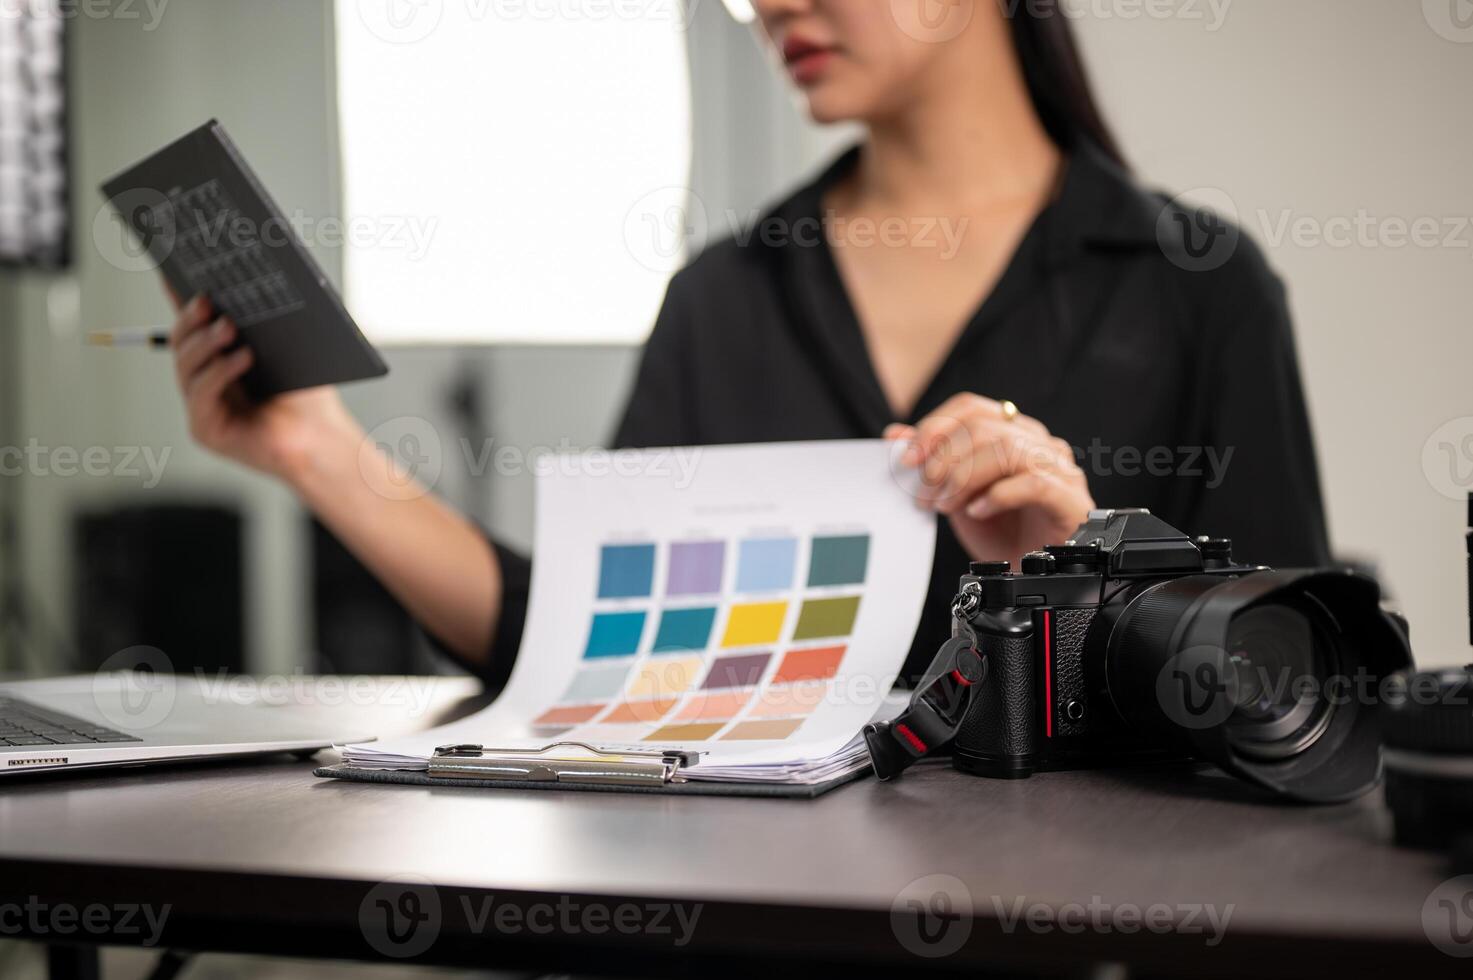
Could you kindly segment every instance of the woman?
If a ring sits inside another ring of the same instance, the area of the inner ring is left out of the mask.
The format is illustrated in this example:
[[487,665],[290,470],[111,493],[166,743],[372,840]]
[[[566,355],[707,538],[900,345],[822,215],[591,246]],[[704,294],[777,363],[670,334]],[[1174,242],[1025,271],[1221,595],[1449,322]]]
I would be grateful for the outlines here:
[[[943,515],[931,592],[906,672],[920,671],[947,630],[947,602],[967,559],[1006,559],[1065,538],[1094,506],[1146,506],[1186,531],[1233,536],[1244,559],[1282,565],[1319,564],[1328,558],[1320,492],[1283,289],[1246,240],[1203,263],[1203,241],[1185,236],[1210,225],[1133,185],[1092,98],[1064,17],[963,0],[963,22],[943,35],[904,21],[903,4],[850,0],[754,0],[762,28],[816,121],[860,120],[868,133],[861,145],[763,219],[764,233],[710,248],[672,281],[615,442],[621,447],[876,437],[907,440],[906,463],[924,470],[927,506]],[[404,501],[392,483],[392,462],[371,446],[332,390],[308,391],[250,408],[233,387],[252,362],[248,349],[227,353],[236,329],[197,300],[181,311],[174,335],[178,373],[196,438],[207,447],[283,480],[450,652],[494,684],[509,673],[524,618],[529,566],[431,496]]]

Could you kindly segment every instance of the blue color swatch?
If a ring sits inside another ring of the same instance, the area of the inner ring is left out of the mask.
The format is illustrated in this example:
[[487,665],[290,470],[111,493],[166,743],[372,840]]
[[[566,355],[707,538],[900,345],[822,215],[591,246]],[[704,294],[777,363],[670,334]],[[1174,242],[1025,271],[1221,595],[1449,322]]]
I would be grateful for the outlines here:
[[651,595],[656,547],[652,544],[636,545],[611,545],[602,547],[599,580],[598,598],[619,598],[646,597]]
[[796,539],[760,539],[743,541],[740,546],[737,591],[744,593],[787,590],[792,586],[797,547]]
[[623,688],[630,666],[626,664],[590,666],[577,673],[561,699],[563,704],[581,704],[607,701],[618,695]]
[[599,613],[594,616],[584,657],[589,658],[610,657],[634,654],[638,649],[646,614],[642,612],[623,612],[619,613]]
[[813,539],[808,583],[810,587],[862,584],[866,577],[870,539],[868,535],[839,537],[822,537]]
[[716,608],[667,609],[662,614],[653,649],[654,653],[703,650],[707,647],[716,613]]

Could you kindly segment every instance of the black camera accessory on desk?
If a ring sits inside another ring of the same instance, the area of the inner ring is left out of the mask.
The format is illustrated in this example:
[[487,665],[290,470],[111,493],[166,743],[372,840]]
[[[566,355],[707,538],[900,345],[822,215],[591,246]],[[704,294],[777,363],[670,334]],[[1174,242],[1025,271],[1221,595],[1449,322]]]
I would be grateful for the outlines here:
[[[1386,798],[1393,813],[1396,843],[1415,847],[1445,849],[1462,842],[1457,860],[1473,869],[1473,664],[1465,668],[1402,674],[1395,677],[1385,736]],[[1473,494],[1469,495],[1465,539],[1468,551],[1468,614],[1473,624]]]
[[1339,570],[1273,570],[1234,562],[1228,540],[1186,536],[1144,510],[1094,511],[1069,542],[1024,557],[1017,575],[1004,563],[978,563],[963,578],[954,606],[957,636],[943,645],[904,714],[864,730],[876,772],[883,780],[951,741],[955,768],[974,774],[1018,779],[1039,771],[1197,758],[1292,799],[1327,803],[1358,797],[1380,781],[1381,712],[1376,685],[1413,662],[1404,621],[1381,609],[1379,585],[1367,576]]
[[1465,668],[1397,675],[1389,699],[1385,734],[1386,798],[1394,816],[1396,843],[1417,847],[1446,849],[1464,835],[1473,835],[1473,672]]

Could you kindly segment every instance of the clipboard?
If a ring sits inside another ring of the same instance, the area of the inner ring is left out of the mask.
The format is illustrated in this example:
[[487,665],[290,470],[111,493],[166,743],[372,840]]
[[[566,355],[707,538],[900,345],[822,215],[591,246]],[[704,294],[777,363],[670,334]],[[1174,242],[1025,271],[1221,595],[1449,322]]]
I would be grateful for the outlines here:
[[[699,762],[699,752],[605,752],[582,742],[556,742],[534,749],[490,748],[476,744],[438,746],[426,770],[393,770],[359,767],[344,763],[314,769],[315,776],[373,783],[496,789],[519,789],[651,793],[682,795],[811,799],[869,774],[866,768],[815,784],[790,784],[766,782],[701,781],[684,777],[680,770]],[[580,749],[595,758],[561,757],[555,753],[569,749]]]

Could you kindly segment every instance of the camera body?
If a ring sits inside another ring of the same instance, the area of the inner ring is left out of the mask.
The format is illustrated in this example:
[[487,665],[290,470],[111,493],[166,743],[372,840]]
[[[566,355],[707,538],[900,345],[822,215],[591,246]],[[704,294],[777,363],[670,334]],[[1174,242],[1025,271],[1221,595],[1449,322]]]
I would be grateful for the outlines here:
[[868,724],[863,732],[875,773],[892,779],[920,759],[950,743],[956,769],[980,775],[1018,779],[1039,771],[1195,758],[1286,798],[1309,802],[1341,802],[1362,795],[1379,782],[1382,717],[1378,685],[1413,662],[1405,622],[1381,608],[1379,586],[1373,578],[1342,568],[1279,570],[1234,562],[1228,540],[1188,536],[1143,510],[1094,511],[1069,541],[1022,557],[1017,575],[1006,562],[974,563],[951,604],[954,628],[900,714]]
[[1265,571],[1263,567],[1234,564],[1229,540],[1202,537],[1192,540],[1145,510],[1096,511],[1068,543],[1023,556],[1017,575],[1008,563],[974,563],[960,582],[960,595],[975,597],[964,605],[967,621],[954,624],[954,634],[969,629],[990,669],[990,682],[980,689],[953,742],[953,764],[962,771],[1002,778],[1021,778],[1042,771],[1187,759],[1190,753],[1126,722],[1111,696],[1106,651],[1124,608],[1151,586],[1183,576],[1216,576],[1224,580]]

